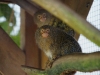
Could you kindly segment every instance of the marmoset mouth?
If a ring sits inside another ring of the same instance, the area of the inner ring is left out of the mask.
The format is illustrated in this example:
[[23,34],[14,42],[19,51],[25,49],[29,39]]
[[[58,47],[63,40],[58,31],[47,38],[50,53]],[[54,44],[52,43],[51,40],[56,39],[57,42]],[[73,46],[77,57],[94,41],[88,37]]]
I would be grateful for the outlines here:
[[42,37],[47,38],[49,34],[48,33],[44,33],[43,32]]
[[45,22],[46,20],[46,18],[41,18],[40,20],[41,22]]

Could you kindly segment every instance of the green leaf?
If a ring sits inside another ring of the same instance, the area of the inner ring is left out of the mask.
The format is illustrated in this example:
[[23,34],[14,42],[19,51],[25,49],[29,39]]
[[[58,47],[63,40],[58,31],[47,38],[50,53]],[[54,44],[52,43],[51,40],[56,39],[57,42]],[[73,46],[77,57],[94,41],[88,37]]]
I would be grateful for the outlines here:
[[[20,46],[20,37],[19,33],[16,35],[12,35],[10,34],[15,26],[16,24],[16,18],[14,14],[15,13],[13,9],[8,6],[8,4],[0,4],[0,17],[5,17],[6,19],[6,21],[2,22],[0,22],[0,26],[4,29],[7,34],[8,32],[8,34],[17,45]],[[11,21],[12,22],[9,22],[12,12],[13,10],[13,16],[12,14],[13,17]],[[8,25],[11,23],[12,23],[12,25]]]
[[10,36],[15,43],[20,47],[20,34],[18,32],[18,35],[10,35]]
[[7,21],[3,21],[5,22],[1,22],[0,25],[6,32],[7,33],[10,35],[11,31],[13,30],[13,26],[9,26],[9,22]]
[[[0,4],[0,16],[4,16],[7,20],[9,23],[9,21],[12,11],[15,11],[13,9],[8,6],[8,4]],[[16,19],[14,15],[13,13],[13,21],[10,22],[13,23],[14,26],[16,23]]]
[[0,17],[4,16],[3,15],[0,9]]

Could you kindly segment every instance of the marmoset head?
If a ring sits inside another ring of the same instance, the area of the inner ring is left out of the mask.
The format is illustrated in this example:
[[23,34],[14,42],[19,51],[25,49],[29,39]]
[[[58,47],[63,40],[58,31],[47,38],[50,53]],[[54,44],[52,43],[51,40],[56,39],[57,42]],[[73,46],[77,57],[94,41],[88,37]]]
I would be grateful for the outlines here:
[[48,29],[41,29],[40,32],[42,37],[47,38],[49,35],[50,29],[46,28]]
[[43,9],[42,9],[38,11],[34,14],[34,22],[38,25],[36,26],[40,27],[44,25],[48,25],[52,16],[51,15],[50,13]]

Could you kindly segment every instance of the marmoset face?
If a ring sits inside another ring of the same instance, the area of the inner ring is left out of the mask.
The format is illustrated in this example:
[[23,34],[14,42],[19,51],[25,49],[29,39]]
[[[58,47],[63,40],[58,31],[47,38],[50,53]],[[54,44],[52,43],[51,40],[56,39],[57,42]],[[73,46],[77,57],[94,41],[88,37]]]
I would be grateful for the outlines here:
[[44,25],[48,25],[50,21],[51,17],[51,14],[45,10],[42,9],[38,11],[34,14],[34,22],[38,25],[36,26],[40,27]]
[[50,29],[46,28],[48,29],[41,29],[40,32],[42,37],[47,38],[49,35]]

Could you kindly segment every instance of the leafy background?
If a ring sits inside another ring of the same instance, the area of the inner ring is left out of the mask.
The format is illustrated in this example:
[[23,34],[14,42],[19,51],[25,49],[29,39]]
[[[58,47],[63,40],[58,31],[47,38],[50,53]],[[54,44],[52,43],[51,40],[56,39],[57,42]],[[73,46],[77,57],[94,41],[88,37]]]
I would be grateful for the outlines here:
[[3,18],[6,20],[0,21],[0,27],[2,27],[5,31],[12,39],[20,48],[20,31],[17,32],[17,34],[10,34],[13,33],[14,28],[16,25],[16,17],[14,13],[16,13],[13,8],[12,8],[7,4],[0,4],[0,19]]

